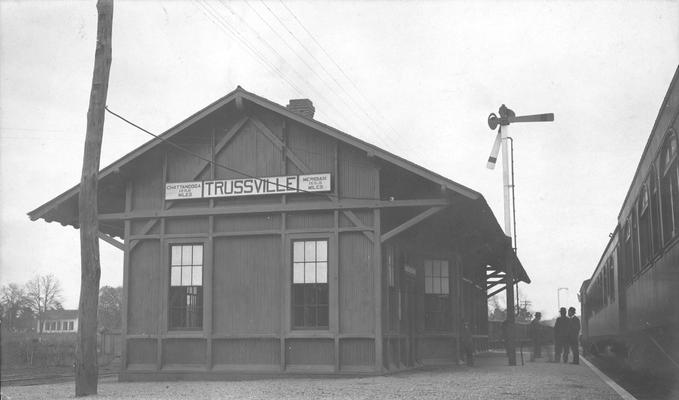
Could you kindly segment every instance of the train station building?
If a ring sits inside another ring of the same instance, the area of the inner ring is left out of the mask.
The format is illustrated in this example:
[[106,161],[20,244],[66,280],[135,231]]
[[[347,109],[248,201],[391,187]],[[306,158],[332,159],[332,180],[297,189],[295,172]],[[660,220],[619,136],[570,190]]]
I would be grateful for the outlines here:
[[[124,251],[123,349],[121,379],[154,379],[220,376],[235,373],[378,373],[458,360],[461,323],[468,320],[480,347],[487,338],[487,296],[501,292],[507,284],[504,273],[511,262],[516,281],[530,281],[482,194],[313,119],[314,109],[310,100],[291,100],[287,108],[239,88],[103,169],[99,177],[99,204],[100,238]],[[30,218],[78,227],[78,185],[29,213]]]

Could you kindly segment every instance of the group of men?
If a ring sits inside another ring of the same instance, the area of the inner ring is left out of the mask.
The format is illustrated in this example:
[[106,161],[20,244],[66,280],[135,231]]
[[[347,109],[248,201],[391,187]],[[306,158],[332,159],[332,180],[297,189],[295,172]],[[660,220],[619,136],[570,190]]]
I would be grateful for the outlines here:
[[569,350],[572,354],[572,364],[579,364],[579,335],[581,327],[580,320],[575,315],[576,310],[573,306],[568,309],[568,315],[566,315],[566,307],[560,308],[560,315],[557,319],[554,328],[555,352],[555,357],[554,361],[558,363],[561,358],[565,364],[568,362]]
[[[575,315],[576,311],[575,307],[570,307],[567,312],[565,307],[559,309],[560,315],[557,319],[554,326],[554,332],[555,354],[554,361],[568,363],[569,353],[572,353],[572,364],[579,364],[579,335],[581,326],[580,321]],[[541,347],[542,343],[540,324],[541,314],[538,312],[531,324],[529,333],[533,343],[533,353],[531,357],[532,361],[541,357]]]

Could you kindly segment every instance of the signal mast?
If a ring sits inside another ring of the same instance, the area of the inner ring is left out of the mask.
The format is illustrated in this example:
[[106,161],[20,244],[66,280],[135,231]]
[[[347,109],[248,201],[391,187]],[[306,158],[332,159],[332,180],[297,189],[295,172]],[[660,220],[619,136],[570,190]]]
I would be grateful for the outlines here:
[[[515,321],[514,304],[514,275],[509,252],[517,250],[514,246],[516,238],[512,238],[512,225],[510,209],[513,204],[510,200],[510,188],[514,186],[513,178],[511,184],[509,178],[510,173],[507,140],[510,139],[508,135],[508,127],[511,123],[528,122],[549,122],[554,121],[554,114],[550,113],[520,116],[516,116],[515,112],[502,104],[499,110],[499,117],[494,113],[489,114],[487,122],[491,130],[498,130],[487,164],[487,168],[494,169],[500,148],[502,149],[504,208],[504,232],[512,245],[507,249],[506,262],[506,274],[507,322],[506,334],[508,358],[509,365],[516,366],[515,339],[515,332],[514,325]],[[513,177],[513,167],[511,172]]]

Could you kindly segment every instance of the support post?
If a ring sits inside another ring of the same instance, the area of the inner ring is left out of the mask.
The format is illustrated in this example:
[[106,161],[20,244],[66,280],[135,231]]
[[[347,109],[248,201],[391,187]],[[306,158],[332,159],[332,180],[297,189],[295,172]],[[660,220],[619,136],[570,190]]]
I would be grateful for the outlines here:
[[75,397],[97,394],[98,376],[97,353],[97,316],[100,274],[98,238],[99,231],[98,216],[98,178],[105,109],[112,53],[111,47],[113,0],[101,0],[97,1],[98,21],[94,68],[87,120],[87,126],[79,198],[79,216],[81,251],[81,285],[79,305],[79,317],[76,352],[75,385]]
[[512,256],[511,233],[511,215],[510,192],[509,167],[508,147],[507,143],[508,131],[508,125],[501,125],[500,130],[502,142],[503,182],[504,206],[504,231],[510,242],[507,247],[505,256],[506,272],[506,297],[507,309],[506,313],[507,317],[506,322],[506,345],[508,356],[508,363],[512,366],[516,366],[515,339],[514,284],[514,278]]

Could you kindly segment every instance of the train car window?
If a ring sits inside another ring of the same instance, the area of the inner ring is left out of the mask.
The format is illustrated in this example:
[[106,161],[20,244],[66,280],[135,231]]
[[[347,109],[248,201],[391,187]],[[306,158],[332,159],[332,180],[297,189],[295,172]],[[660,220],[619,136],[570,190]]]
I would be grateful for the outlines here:
[[[611,302],[615,302],[615,286],[616,278],[615,269],[616,271],[615,264],[615,259],[612,255],[610,259],[609,274],[610,277],[609,284],[610,285],[609,290]],[[617,252],[614,250],[613,255]]]
[[607,259],[603,269],[604,277],[603,285],[604,297],[604,301],[607,305],[609,302],[609,269],[610,259]]
[[677,140],[674,131],[670,129],[661,154],[661,159],[662,175],[660,183],[661,211],[663,239],[664,243],[668,243],[677,233],[676,224],[679,219],[679,194],[677,178],[676,158],[677,148]]
[[632,231],[631,241],[632,247],[632,261],[633,275],[639,274],[640,270],[640,266],[639,231],[639,226],[638,222],[637,213],[633,210],[631,215],[632,219],[631,227]]
[[650,196],[651,228],[652,232],[651,236],[652,248],[652,255],[655,256],[661,248],[661,236],[660,213],[660,199],[658,191],[658,185],[657,181],[658,179],[656,169],[652,168],[649,176]]
[[624,239],[623,244],[623,261],[620,269],[623,277],[624,282],[627,284],[632,281],[632,255],[631,232],[631,224],[630,217],[628,217],[624,228],[623,229],[623,235]]
[[641,260],[641,267],[645,266],[651,258],[651,221],[649,209],[649,201],[648,184],[643,185],[638,203],[639,227],[640,256]]
[[648,208],[649,201],[648,190],[648,186],[645,184],[642,188],[641,194],[640,205],[640,210],[641,212],[645,212]]

